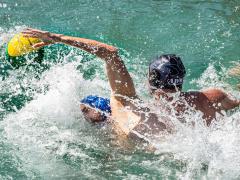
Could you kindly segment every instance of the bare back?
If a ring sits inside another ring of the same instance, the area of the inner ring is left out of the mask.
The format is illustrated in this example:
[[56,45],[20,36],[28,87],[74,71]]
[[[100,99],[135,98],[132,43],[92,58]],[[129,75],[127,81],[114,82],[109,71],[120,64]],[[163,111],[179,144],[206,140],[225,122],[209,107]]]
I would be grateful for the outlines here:
[[[122,130],[125,134],[138,139],[147,136],[142,136],[147,134],[151,135],[155,135],[161,133],[172,132],[174,128],[169,117],[163,116],[158,116],[147,108],[140,108],[130,101],[120,101],[114,97],[113,95],[111,99],[112,115],[113,120],[116,124],[116,129]],[[239,105],[239,101],[231,99],[228,95],[221,90],[213,88],[207,90],[199,91],[181,92],[179,99],[173,104],[176,114],[184,114],[186,110],[190,107],[194,109],[203,113],[203,118],[206,122],[206,125],[209,126],[216,117],[217,113],[223,116],[222,111],[226,110],[231,109]],[[164,111],[164,108],[159,107],[159,111]]]
[[[214,88],[210,88],[212,89],[202,90],[204,91],[198,91],[182,92],[181,95],[188,104],[190,106],[203,113],[203,119],[206,120],[206,124],[209,126],[214,119],[215,119],[217,114],[223,115],[223,111],[229,110],[234,108],[239,105],[239,101],[231,98],[228,94],[224,93],[222,90]],[[180,113],[184,113],[185,109],[185,105],[176,105],[176,110]]]
[[[62,43],[79,48],[97,56],[104,60],[106,65],[106,70],[110,86],[112,91],[111,98],[112,118],[116,127],[116,131],[120,131],[126,135],[134,135],[148,132],[153,133],[162,132],[166,131],[170,133],[171,129],[169,125],[168,126],[167,118],[158,118],[155,114],[150,112],[148,108],[140,107],[140,108],[131,101],[138,98],[137,97],[133,81],[123,61],[119,55],[117,48],[107,44],[93,40],[83,38],[67,36],[60,34],[51,33],[46,31],[40,31],[42,30],[28,28],[22,32],[26,38],[27,37],[39,38],[43,41],[35,45],[36,47],[40,47],[51,44],[58,43]],[[239,105],[239,101],[231,99],[226,94],[219,90],[214,89],[198,92],[189,92],[181,94],[190,106],[194,107],[203,113],[208,125],[215,117],[217,112],[221,113],[221,110],[226,110],[231,109]],[[177,105],[176,111],[184,113],[184,105]]]

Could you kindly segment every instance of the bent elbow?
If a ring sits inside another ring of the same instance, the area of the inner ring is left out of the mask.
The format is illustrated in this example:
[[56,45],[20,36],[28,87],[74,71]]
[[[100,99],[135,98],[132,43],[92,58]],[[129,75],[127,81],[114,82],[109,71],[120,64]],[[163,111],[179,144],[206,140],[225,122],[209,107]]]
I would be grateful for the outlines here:
[[116,47],[108,45],[107,45],[100,47],[96,53],[96,55],[103,59],[106,59],[107,60],[116,58],[118,55],[118,49]]
[[118,48],[117,48],[113,46],[109,46],[108,49],[110,52],[118,54]]
[[221,103],[224,110],[230,110],[235,108],[239,106],[240,105],[240,101],[232,98],[233,97],[225,97],[227,98],[223,99]]

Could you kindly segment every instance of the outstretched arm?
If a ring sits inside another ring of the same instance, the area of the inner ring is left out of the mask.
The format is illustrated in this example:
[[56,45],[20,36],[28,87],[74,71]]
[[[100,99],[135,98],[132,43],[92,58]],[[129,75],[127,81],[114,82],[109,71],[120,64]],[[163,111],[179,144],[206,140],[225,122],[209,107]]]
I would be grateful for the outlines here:
[[83,38],[67,36],[61,34],[57,34],[39,30],[35,29],[28,28],[22,32],[26,37],[34,37],[42,39],[43,42],[36,44],[35,47],[39,47],[44,46],[50,44],[58,43],[62,43],[79,48],[97,56],[104,60],[106,64],[107,74],[113,94],[118,95],[130,97],[135,97],[136,94],[133,82],[131,77],[127,70],[127,69],[122,59],[119,57],[117,48],[97,41]]

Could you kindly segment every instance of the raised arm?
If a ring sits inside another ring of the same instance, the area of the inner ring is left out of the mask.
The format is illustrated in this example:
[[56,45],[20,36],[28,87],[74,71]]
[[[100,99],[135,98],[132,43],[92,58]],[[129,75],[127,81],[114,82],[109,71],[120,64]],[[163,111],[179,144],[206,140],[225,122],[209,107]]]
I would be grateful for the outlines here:
[[131,77],[127,70],[127,69],[122,59],[119,57],[117,48],[113,46],[109,45],[93,40],[83,38],[67,36],[61,34],[57,34],[39,30],[35,29],[28,28],[22,32],[26,37],[34,37],[42,39],[43,42],[36,44],[35,47],[39,47],[51,44],[58,43],[62,43],[79,48],[97,56],[104,60],[106,64],[107,74],[113,94],[118,95],[130,97],[135,97],[136,94],[133,82]]

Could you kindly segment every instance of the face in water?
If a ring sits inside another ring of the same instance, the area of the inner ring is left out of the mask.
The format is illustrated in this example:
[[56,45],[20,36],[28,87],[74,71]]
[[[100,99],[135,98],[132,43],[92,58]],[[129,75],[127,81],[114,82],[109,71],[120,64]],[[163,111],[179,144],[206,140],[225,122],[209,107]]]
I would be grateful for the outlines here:
[[90,95],[81,100],[80,108],[86,120],[90,121],[91,122],[98,122],[105,121],[110,114],[111,112],[110,104],[110,100],[106,98],[103,98],[98,96],[94,96]]

